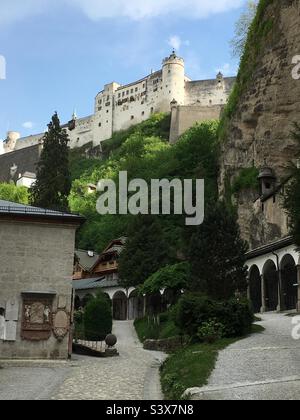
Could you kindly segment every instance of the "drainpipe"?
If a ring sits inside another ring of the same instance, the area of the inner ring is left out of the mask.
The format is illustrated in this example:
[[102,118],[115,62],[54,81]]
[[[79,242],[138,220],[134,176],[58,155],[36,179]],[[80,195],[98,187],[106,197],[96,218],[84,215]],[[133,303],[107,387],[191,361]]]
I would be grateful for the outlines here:
[[273,250],[272,253],[276,258],[277,262],[278,280],[278,309],[277,307],[278,312],[282,312],[280,311],[284,310],[283,304],[282,293],[282,280],[281,271],[279,263],[279,256]]

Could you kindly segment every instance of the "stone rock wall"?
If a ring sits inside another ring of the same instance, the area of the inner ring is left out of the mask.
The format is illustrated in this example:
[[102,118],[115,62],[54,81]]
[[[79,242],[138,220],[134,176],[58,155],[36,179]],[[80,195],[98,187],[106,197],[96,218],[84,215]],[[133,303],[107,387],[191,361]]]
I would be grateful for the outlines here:
[[[300,110],[300,81],[292,77],[292,72],[295,67],[293,63],[294,57],[300,54],[300,0],[272,0],[262,15],[265,21],[271,22],[272,28],[262,39],[262,43],[256,65],[250,77],[227,128],[222,148],[221,169],[219,184],[221,195],[224,194],[229,180],[232,182],[239,174],[240,169],[254,166],[258,168],[264,165],[264,160],[274,170],[277,177],[277,183],[281,182],[288,173],[287,168],[289,161],[295,161],[295,155],[298,151],[298,146],[291,133],[295,122],[299,122]],[[268,217],[261,208],[253,191],[241,193],[237,199],[241,230],[243,237],[249,241],[251,248],[267,243],[286,234],[286,228],[281,225],[284,215],[280,215],[283,211],[280,205],[273,209],[272,218],[278,222],[269,224]],[[275,217],[274,211],[278,213]]]

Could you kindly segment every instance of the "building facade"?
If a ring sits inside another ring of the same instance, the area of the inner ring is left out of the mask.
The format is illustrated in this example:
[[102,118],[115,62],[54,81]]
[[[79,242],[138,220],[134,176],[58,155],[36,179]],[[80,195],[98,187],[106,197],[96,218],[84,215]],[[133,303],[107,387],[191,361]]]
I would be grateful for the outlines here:
[[71,352],[72,294],[72,272],[74,257],[75,233],[77,229],[83,221],[81,217],[18,204],[0,200],[0,238],[1,242],[0,253],[1,268],[0,283],[0,359],[67,359]]
[[249,286],[248,291],[249,297],[253,305],[255,312],[284,311],[300,311],[300,251],[289,235],[289,220],[283,206],[284,191],[288,183],[278,184],[276,174],[272,168],[265,166],[260,169],[259,177],[260,189],[260,195],[253,200],[251,220],[244,218],[243,206],[250,204],[246,197],[239,199],[239,216],[240,226],[248,226],[251,247],[247,254],[248,280]]
[[[184,126],[185,130],[197,121],[209,118],[218,118],[222,107],[226,104],[235,81],[235,77],[225,78],[220,72],[214,80],[192,81],[185,75],[185,64],[183,59],[179,57],[173,52],[170,56],[164,59],[160,70],[152,73],[139,80],[123,86],[115,82],[105,85],[103,90],[96,95],[93,115],[79,119],[74,113],[71,121],[64,126],[68,133],[70,140],[70,147],[75,148],[90,143],[97,147],[104,141],[112,137],[113,133],[126,129],[133,125],[146,121],[154,113],[171,113],[171,102],[175,120],[173,125],[171,141],[175,141]],[[21,150],[38,144],[42,141],[43,133],[22,138],[18,132],[9,132],[4,144],[3,153]],[[181,112],[175,113],[175,103],[178,110],[182,107]],[[193,114],[190,110],[195,107]]]

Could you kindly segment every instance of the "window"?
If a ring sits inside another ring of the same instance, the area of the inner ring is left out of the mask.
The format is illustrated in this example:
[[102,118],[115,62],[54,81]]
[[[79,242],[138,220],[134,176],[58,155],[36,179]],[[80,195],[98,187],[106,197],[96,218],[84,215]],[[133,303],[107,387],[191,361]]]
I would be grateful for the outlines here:
[[121,93],[119,93],[118,96],[119,99],[121,97]]
[[107,110],[106,113],[109,113],[109,110]]
[[129,95],[129,90],[128,91],[127,89],[126,94]]
[[142,116],[146,115],[145,114],[144,110],[142,113]]
[[135,90],[135,92],[138,92],[138,87],[136,87]]
[[151,114],[155,113],[154,112],[154,108],[152,106],[151,108]]
[[98,111],[101,111],[102,109],[102,107],[98,107]]
[[125,92],[122,92],[122,97],[126,96],[125,95]]
[[134,89],[131,89],[131,94],[134,93]]
[[108,94],[107,99],[108,102],[110,98],[110,97]]
[[131,119],[132,120],[134,120],[134,116],[132,114]]
[[99,123],[99,127],[103,126],[102,125],[102,123]]

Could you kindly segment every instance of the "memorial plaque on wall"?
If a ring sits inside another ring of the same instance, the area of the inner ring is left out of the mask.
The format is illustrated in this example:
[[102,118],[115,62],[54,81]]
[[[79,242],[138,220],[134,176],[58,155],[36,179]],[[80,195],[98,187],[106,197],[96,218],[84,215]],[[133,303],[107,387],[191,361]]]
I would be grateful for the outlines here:
[[23,296],[22,321],[22,325],[21,336],[23,340],[36,341],[48,340],[50,338],[52,329],[52,321],[53,303],[54,295],[44,294],[24,293]]

